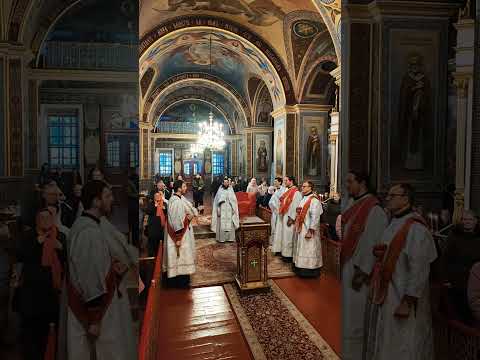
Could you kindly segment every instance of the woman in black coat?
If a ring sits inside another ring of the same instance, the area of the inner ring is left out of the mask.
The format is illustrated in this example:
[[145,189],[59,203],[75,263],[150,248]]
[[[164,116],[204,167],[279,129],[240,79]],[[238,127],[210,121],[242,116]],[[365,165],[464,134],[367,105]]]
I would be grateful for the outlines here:
[[53,214],[47,207],[38,211],[36,219],[36,228],[24,234],[17,252],[17,261],[23,265],[14,300],[14,307],[21,317],[22,346],[23,360],[43,360],[49,335],[50,324],[58,324],[60,293],[66,257],[65,242],[65,236],[56,228]]
[[164,229],[166,225],[167,214],[167,210],[166,201],[163,196],[163,192],[157,192],[154,196],[153,200],[149,201],[147,208],[145,212],[148,216],[147,227],[147,233],[148,241],[147,246],[148,252],[148,256],[153,257],[157,256],[159,246],[164,239]]

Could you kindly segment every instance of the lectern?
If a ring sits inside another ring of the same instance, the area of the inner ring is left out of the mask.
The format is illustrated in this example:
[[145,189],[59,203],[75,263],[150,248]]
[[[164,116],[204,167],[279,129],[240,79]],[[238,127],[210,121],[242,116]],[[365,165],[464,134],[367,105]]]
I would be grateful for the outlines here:
[[270,286],[268,282],[268,277],[267,264],[270,230],[270,224],[255,216],[241,218],[240,222],[240,226],[236,233],[237,251],[237,272],[235,276],[236,283],[242,293],[254,290],[268,289]]

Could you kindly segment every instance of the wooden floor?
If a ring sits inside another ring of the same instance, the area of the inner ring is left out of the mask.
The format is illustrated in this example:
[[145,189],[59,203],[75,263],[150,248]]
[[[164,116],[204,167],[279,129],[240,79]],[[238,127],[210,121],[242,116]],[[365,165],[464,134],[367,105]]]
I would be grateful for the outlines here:
[[177,360],[189,359],[194,360],[236,360],[247,360],[252,359],[248,346],[241,332],[239,325],[231,308],[225,293],[221,286],[183,290],[160,290],[161,294],[159,298],[160,303],[157,309],[157,315],[161,323],[158,329],[157,339],[150,339],[156,342],[155,346],[159,349],[156,359],[146,359],[149,360],[158,360],[162,359]]
[[[181,290],[159,289],[158,305],[155,310],[157,319],[162,322],[155,333],[157,339],[150,339],[159,350],[155,359],[150,358],[145,360],[158,360],[162,359],[181,360],[187,359],[198,360],[217,360],[230,359],[247,360],[252,359],[248,346],[243,336],[239,325],[222,287],[218,286]],[[294,277],[274,280],[338,355],[340,347],[340,292],[338,282],[333,278],[327,276],[312,280]]]

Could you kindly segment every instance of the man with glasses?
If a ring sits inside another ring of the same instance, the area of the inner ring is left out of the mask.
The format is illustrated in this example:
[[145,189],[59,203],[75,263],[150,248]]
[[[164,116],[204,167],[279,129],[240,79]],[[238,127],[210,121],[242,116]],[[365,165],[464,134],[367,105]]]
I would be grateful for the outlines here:
[[319,277],[322,264],[322,253],[320,231],[320,217],[323,212],[322,204],[314,192],[313,194],[314,184],[310,181],[305,181],[302,185],[302,193],[303,197],[296,210],[297,214],[295,223],[296,239],[294,243],[293,260],[294,264],[293,266],[295,273],[301,277]]
[[342,359],[347,360],[362,359],[364,328],[364,317],[367,298],[369,276],[373,267],[375,259],[372,252],[373,246],[379,242],[388,222],[387,217],[378,200],[369,190],[367,174],[351,171],[346,178],[346,187],[350,197],[350,203],[341,216],[341,234],[342,242],[341,255],[342,277],[342,309],[343,313],[342,322]]
[[375,246],[374,251],[377,260],[370,284],[371,288],[371,302],[373,306],[369,318],[366,354],[366,359],[379,360],[395,359],[408,360],[433,360],[433,336],[429,296],[429,283],[430,265],[437,257],[434,241],[423,219],[412,210],[414,195],[414,189],[408,184],[399,184],[391,187],[386,198],[387,207],[392,217],[390,224],[383,233],[381,243]]

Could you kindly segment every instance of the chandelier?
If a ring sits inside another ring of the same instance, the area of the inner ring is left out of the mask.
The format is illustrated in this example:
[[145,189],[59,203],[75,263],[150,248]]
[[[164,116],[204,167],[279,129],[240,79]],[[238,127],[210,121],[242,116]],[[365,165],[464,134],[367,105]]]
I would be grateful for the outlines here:
[[[199,137],[197,143],[192,144],[191,149],[192,153],[202,153],[205,149],[214,150],[221,150],[225,147],[226,143],[224,139],[225,135],[223,129],[223,124],[218,123],[213,121],[213,113],[211,109],[210,110],[208,121],[200,122],[199,129]],[[212,39],[210,34],[210,42],[209,46],[210,58],[209,65],[211,74],[212,58]]]

